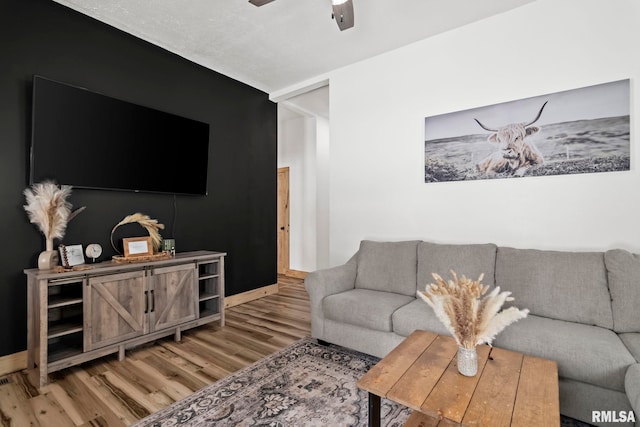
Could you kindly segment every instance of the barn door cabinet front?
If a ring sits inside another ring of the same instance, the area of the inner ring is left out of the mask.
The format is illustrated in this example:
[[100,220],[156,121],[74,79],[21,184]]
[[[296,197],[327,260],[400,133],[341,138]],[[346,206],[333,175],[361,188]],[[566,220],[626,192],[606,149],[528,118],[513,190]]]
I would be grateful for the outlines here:
[[151,269],[149,279],[150,284],[148,297],[149,305],[149,324],[150,332],[157,331],[176,326],[197,319],[198,302],[197,268],[195,264],[184,265]]
[[145,271],[131,272],[104,276],[92,277],[88,279],[83,297],[85,310],[84,317],[84,351],[89,351],[143,335],[148,332],[146,306],[146,281]]
[[85,352],[102,347],[115,344],[153,332],[173,327],[197,319],[197,284],[196,275],[197,269],[195,264],[164,267],[114,275],[89,278],[85,295],[85,341]]

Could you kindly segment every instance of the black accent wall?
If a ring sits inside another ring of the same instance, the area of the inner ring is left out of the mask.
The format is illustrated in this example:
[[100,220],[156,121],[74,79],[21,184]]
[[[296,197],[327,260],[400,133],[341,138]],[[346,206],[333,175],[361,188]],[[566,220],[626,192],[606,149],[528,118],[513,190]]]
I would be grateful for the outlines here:
[[[74,189],[70,201],[74,207],[87,206],[85,210],[69,223],[63,244],[101,243],[107,258],[115,253],[110,244],[111,228],[128,214],[142,211],[167,226],[162,236],[175,238],[177,251],[212,250],[229,252],[226,262],[226,294],[231,295],[276,283],[276,222],[277,116],[276,107],[263,92],[188,61],[174,54],[49,0],[0,0],[0,238],[2,242],[0,261],[0,356],[26,349],[26,281],[22,270],[36,267],[37,254],[44,249],[44,240],[37,227],[29,222],[23,207],[23,191],[28,185],[28,154],[31,135],[32,77],[36,74],[89,89],[103,94],[209,123],[211,127],[209,161],[208,196],[202,197]],[[156,147],[166,153],[166,162],[158,165],[158,173],[171,164],[171,147]],[[118,164],[113,164],[113,173],[119,173]]]

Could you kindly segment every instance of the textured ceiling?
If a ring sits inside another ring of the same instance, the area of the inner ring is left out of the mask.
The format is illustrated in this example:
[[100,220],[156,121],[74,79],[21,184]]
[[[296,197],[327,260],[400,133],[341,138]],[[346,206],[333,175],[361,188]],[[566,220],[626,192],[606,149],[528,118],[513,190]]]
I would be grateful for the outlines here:
[[287,90],[295,86],[322,80],[324,75],[330,71],[460,26],[521,6],[533,0],[354,0],[355,27],[341,32],[331,17],[331,0],[278,0],[258,8],[244,0],[53,0],[59,3],[136,36],[201,65],[269,93]]

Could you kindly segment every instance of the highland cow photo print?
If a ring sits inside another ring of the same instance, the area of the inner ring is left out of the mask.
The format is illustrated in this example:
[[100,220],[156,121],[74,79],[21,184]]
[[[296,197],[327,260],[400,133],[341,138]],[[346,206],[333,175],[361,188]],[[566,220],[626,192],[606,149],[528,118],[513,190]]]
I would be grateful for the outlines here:
[[625,171],[630,170],[630,80],[618,81],[435,116],[425,117],[425,183],[501,178]]

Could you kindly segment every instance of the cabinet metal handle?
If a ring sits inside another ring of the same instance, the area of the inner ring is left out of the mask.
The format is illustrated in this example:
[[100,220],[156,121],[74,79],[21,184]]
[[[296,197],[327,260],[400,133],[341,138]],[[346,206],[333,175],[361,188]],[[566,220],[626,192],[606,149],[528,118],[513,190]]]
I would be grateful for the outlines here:
[[145,296],[145,310],[144,312],[145,314],[148,313],[149,305],[148,295],[148,291],[146,291],[144,292]]
[[154,312],[155,310],[155,299],[154,290],[151,290],[151,312]]

